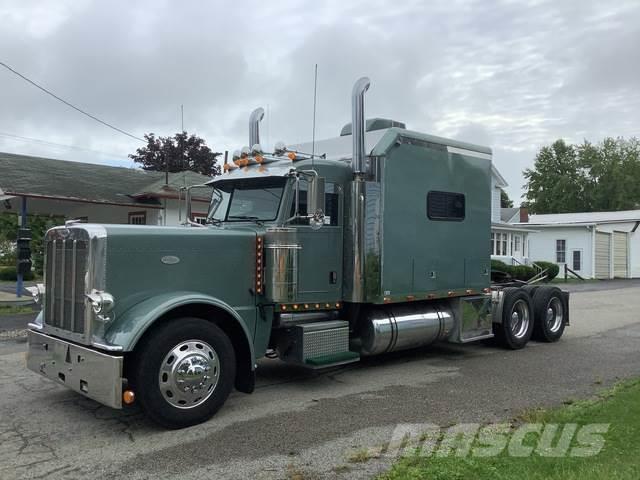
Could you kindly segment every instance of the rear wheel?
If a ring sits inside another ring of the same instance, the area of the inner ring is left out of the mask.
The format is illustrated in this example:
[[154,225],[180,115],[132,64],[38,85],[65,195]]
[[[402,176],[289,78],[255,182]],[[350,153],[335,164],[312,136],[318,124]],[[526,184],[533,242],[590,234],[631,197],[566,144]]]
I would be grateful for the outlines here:
[[198,318],[179,318],[161,326],[144,340],[137,354],[134,375],[134,389],[143,408],[154,421],[168,428],[180,428],[203,422],[215,414],[224,403],[231,391],[235,378],[235,355],[233,347],[229,339],[221,329],[211,322]]
[[565,326],[565,303],[560,289],[556,287],[545,286],[538,289],[533,298],[534,324],[533,339],[546,342],[556,342],[562,337]]
[[494,323],[493,328],[494,334],[498,341],[503,347],[511,349],[520,349],[524,347],[530,339],[533,331],[533,315],[530,296],[526,291],[520,288],[505,288],[502,314],[502,323]]
[[540,285],[526,285],[522,287],[523,290],[527,292],[532,299],[535,294],[535,293],[540,287]]

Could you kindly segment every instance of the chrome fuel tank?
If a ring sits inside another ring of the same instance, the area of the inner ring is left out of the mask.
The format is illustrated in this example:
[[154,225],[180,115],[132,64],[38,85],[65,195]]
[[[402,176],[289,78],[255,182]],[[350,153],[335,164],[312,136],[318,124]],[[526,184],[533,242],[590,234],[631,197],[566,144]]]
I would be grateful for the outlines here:
[[424,346],[448,338],[455,325],[454,313],[448,304],[407,304],[399,306],[387,306],[371,311],[365,321],[361,336],[361,353],[365,355],[374,355]]
[[299,253],[302,247],[297,239],[296,228],[268,228],[265,234],[265,295],[268,300],[277,303],[295,302],[298,289],[298,275]]

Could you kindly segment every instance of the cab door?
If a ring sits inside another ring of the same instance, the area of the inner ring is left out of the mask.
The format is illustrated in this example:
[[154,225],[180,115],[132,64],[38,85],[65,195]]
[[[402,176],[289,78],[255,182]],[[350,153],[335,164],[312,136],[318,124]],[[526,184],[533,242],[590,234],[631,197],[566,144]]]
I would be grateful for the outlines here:
[[[302,247],[299,257],[298,284],[298,303],[333,303],[341,301],[342,297],[343,213],[343,193],[342,188],[339,184],[328,182],[325,185],[325,223],[319,230],[313,230],[306,219],[297,220],[292,223],[298,228],[298,239]],[[299,215],[307,215],[307,181],[300,180]],[[292,203],[291,216],[296,208]]]

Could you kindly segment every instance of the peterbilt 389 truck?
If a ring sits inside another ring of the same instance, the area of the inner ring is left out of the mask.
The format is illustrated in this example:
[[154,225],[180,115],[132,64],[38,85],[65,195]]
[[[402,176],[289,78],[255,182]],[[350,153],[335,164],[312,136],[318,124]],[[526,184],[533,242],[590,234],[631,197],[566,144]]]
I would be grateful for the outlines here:
[[569,319],[568,294],[550,286],[492,286],[490,258],[491,149],[410,131],[401,123],[383,119],[364,120],[364,96],[370,81],[362,77],[352,88],[352,120],[337,138],[288,148],[281,143],[268,155],[259,145],[259,124],[264,112],[258,108],[250,117],[249,147],[235,153],[221,174],[206,185],[212,191],[206,226],[189,221],[176,227],[68,223],[45,233],[45,280],[34,293],[43,309],[28,331],[27,368],[109,407],[122,408],[137,401],[153,420],[171,429],[203,422],[217,412],[233,389],[251,394],[256,381],[257,360],[264,356],[315,369],[333,367],[358,361],[361,357],[423,347],[436,342],[466,343],[492,338],[508,349],[522,349],[532,337],[550,343],[560,338]]

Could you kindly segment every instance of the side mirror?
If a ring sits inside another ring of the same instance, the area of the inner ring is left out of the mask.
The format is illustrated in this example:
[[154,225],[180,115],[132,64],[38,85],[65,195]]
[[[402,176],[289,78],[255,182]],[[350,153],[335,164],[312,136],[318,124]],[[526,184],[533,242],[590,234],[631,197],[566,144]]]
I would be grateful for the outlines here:
[[310,178],[308,185],[307,200],[307,212],[309,216],[309,224],[314,229],[320,229],[324,223],[325,197],[325,178],[323,177],[314,176]]

